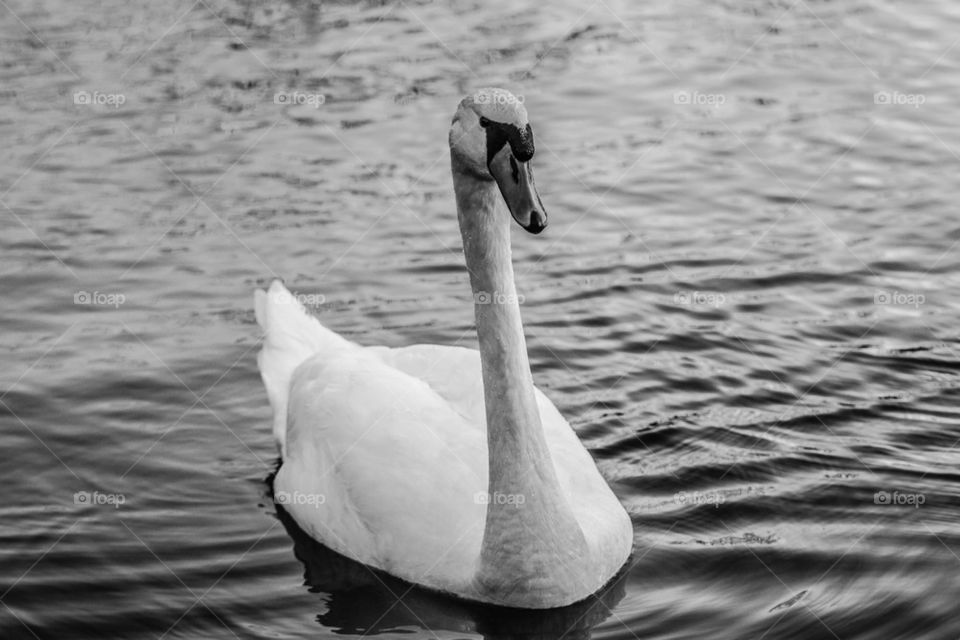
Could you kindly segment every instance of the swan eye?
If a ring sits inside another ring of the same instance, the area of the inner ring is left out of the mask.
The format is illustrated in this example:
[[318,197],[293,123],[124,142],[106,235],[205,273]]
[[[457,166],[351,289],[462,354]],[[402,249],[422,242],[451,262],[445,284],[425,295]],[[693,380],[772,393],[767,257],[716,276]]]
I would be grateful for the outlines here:
[[481,116],[480,115],[479,122],[480,126],[483,128],[487,128],[491,123],[492,122],[485,117]]
[[[488,167],[494,157],[504,146],[508,144],[508,138],[502,126],[490,126],[486,127],[487,159]],[[498,124],[488,121],[488,125]]]

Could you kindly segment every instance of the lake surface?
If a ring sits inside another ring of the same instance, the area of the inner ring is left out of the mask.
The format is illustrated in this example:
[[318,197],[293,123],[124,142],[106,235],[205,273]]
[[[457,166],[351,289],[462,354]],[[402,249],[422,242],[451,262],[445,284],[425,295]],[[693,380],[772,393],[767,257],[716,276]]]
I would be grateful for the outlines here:
[[[944,0],[911,3],[794,1],[749,2],[407,2],[7,0],[0,5],[0,448],[0,638],[306,638],[375,635],[386,638],[957,638],[960,634],[960,214],[960,5]],[[486,84],[505,86],[524,99],[537,137],[536,175],[551,226],[536,238],[514,229],[514,256],[534,378],[570,421],[633,518],[636,548],[627,569],[600,597],[570,609],[537,613],[499,610],[451,601],[372,573],[312,543],[273,503],[269,481],[278,461],[255,359],[261,337],[252,310],[253,291],[278,276],[306,299],[324,324],[363,344],[475,344],[472,304],[453,203],[446,133],[459,98]]]

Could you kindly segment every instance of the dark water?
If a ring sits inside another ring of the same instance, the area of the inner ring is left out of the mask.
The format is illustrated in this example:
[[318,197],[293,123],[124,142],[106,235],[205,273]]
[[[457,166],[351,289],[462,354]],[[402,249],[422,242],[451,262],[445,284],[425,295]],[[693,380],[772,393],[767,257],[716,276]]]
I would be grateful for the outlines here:
[[[950,2],[657,2],[331,3],[225,0],[164,2],[4,1],[0,5],[0,354],[0,487],[0,638],[310,638],[368,634],[425,638],[957,638],[960,634],[960,409],[958,213],[960,6]],[[515,235],[515,259],[535,379],[568,417],[634,518],[635,552],[628,570],[597,601],[547,614],[509,612],[440,599],[333,556],[286,523],[270,498],[269,477],[276,465],[268,405],[254,362],[260,336],[252,314],[252,291],[277,276],[311,299],[323,323],[364,344],[476,344],[451,191],[445,133],[458,99],[476,87],[493,84],[523,95],[538,136],[537,177],[552,224],[543,236]],[[278,92],[304,104],[276,104]]]

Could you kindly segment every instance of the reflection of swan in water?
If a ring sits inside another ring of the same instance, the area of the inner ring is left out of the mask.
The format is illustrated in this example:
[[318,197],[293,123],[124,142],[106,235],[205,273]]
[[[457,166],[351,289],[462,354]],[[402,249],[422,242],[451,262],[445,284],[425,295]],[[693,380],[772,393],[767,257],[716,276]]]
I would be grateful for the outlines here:
[[[312,591],[325,593],[326,612],[317,615],[318,622],[340,634],[372,635],[415,628],[431,631],[449,631],[480,634],[488,640],[509,638],[515,640],[561,637],[572,640],[589,638],[594,627],[604,621],[624,596],[627,572],[623,571],[593,596],[575,604],[560,608],[540,610],[516,609],[467,601],[437,593],[414,585],[340,555],[307,535],[281,506],[277,505],[277,516],[294,542],[294,553],[305,567],[304,580]],[[272,487],[273,475],[266,482]]]

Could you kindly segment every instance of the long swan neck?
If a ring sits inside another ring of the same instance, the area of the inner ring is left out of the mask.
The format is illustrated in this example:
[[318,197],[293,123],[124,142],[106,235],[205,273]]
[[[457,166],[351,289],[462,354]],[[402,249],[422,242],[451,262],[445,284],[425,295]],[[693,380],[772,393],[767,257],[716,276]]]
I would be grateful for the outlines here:
[[511,258],[510,235],[511,217],[494,181],[480,178],[460,169],[454,155],[453,170],[459,222],[474,300],[475,316],[480,349],[486,413],[489,475],[485,527],[477,575],[478,589],[495,593],[527,591],[532,602],[550,596],[551,589],[570,580],[559,580],[557,574],[567,571],[566,562],[556,563],[557,548],[576,557],[585,545],[583,534],[560,487],[539,414],[522,326]]
[[515,450],[502,448],[506,443],[539,449],[548,457],[540,417],[536,403],[515,285],[511,256],[509,215],[494,182],[484,182],[466,176],[459,181],[457,191],[458,213],[466,261],[473,293],[476,323],[481,354],[491,466],[503,461],[499,454],[512,458],[517,456]]

